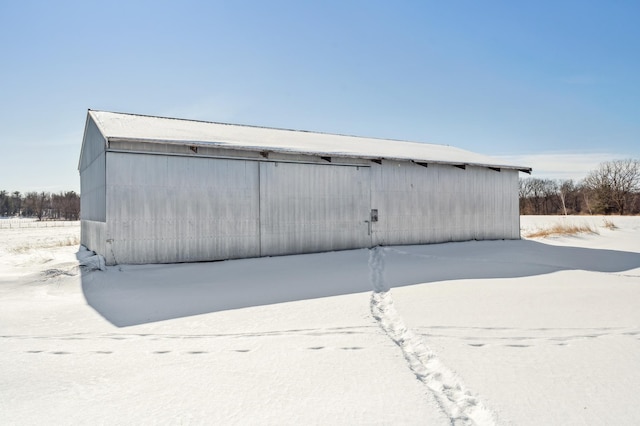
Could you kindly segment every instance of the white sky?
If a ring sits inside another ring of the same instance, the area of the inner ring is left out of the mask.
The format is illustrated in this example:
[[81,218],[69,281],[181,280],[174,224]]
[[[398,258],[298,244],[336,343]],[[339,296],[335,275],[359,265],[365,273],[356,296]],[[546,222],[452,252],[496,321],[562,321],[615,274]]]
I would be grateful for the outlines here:
[[[509,163],[522,164],[533,168],[531,176],[536,178],[547,179],[557,179],[564,180],[571,179],[579,181],[585,178],[589,171],[597,169],[600,163],[615,160],[628,158],[626,156],[610,153],[578,153],[556,152],[546,152],[548,153],[512,155],[500,155],[495,157],[500,158]],[[527,175],[521,173],[521,177],[526,177]]]

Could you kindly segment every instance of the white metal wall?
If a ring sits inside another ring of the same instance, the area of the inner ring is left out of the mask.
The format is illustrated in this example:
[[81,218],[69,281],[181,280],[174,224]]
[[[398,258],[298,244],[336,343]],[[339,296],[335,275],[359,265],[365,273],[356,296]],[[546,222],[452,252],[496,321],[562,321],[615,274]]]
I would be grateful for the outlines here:
[[325,165],[139,154],[107,152],[107,210],[106,253],[107,263],[154,263],[198,261],[327,251],[371,246],[368,222],[370,205],[370,166]]
[[[326,251],[396,244],[419,244],[478,239],[519,239],[519,223],[517,194],[518,172],[467,166],[466,171],[447,164],[424,167],[413,163],[385,161],[365,166],[299,163],[107,152],[106,163],[107,184],[106,193],[107,224],[104,230],[88,223],[82,229],[91,239],[103,238],[106,263],[155,263],[201,261]],[[370,209],[378,209],[378,220],[369,227]]]
[[79,163],[81,198],[80,202],[81,226],[81,244],[91,250],[103,255],[105,254],[106,205],[105,147],[105,141],[92,119],[88,120],[85,132],[81,156]]
[[519,217],[517,198],[518,172],[509,170],[497,171],[486,168],[468,166],[464,170],[450,165],[429,164],[427,168],[415,163],[383,161],[382,165],[373,166],[372,208],[379,210],[379,221],[373,226],[373,243],[382,245],[401,244],[418,244],[479,239],[519,239]]
[[99,221],[81,220],[81,244],[93,251],[106,257],[106,223]]
[[369,247],[371,243],[367,221],[370,213],[370,167],[325,165],[267,162],[261,162],[260,167],[260,192],[261,252],[263,256]]
[[105,141],[92,119],[88,120],[85,132],[82,153],[79,164],[81,191],[81,220],[106,221],[105,194]]
[[197,158],[140,154],[130,154],[107,152],[107,159],[107,263],[159,263],[213,260],[259,256],[259,210],[258,163],[254,161]]

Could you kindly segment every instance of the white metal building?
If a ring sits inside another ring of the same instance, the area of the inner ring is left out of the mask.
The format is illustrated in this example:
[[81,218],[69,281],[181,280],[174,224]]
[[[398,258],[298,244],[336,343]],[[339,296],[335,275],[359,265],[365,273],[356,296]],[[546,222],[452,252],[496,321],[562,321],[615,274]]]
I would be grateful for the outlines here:
[[82,244],[105,257],[108,264],[188,262],[315,252],[369,247],[380,245],[420,244],[453,241],[519,238],[518,171],[530,173],[530,168],[503,164],[484,156],[448,146],[137,115],[88,110],[80,159]]

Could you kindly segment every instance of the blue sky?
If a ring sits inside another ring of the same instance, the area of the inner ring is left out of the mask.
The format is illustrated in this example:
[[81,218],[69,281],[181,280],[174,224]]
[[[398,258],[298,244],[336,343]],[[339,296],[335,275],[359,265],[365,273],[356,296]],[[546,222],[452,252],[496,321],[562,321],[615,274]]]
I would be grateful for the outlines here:
[[107,1],[0,1],[0,190],[80,190],[77,166],[87,108],[447,144],[533,167],[535,177],[580,178],[601,161],[619,158],[640,158],[640,2],[636,1],[347,1]]

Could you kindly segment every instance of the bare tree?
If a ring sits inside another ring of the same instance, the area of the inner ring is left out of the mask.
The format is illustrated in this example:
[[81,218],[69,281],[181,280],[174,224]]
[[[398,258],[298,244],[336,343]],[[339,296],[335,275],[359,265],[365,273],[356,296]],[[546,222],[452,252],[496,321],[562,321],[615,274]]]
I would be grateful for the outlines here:
[[519,180],[520,214],[562,214],[566,215],[579,213],[589,208],[586,202],[589,200],[588,195],[583,186],[575,183],[573,180],[557,180],[533,178],[527,178]]
[[61,192],[58,194],[54,194],[51,196],[52,214],[54,218],[64,218],[68,220],[79,220],[80,204],[80,198],[78,194],[73,191],[68,191],[66,192]]
[[46,213],[48,209],[50,202],[50,193],[44,191],[37,194],[35,208],[36,206],[36,215],[38,218],[38,220],[42,220]]
[[629,159],[601,163],[598,169],[590,172],[584,181],[584,186],[592,192],[596,199],[596,208],[598,212],[607,214],[616,212],[622,215],[627,212],[627,207],[633,204],[633,197],[640,189],[640,161]]
[[560,208],[560,202],[558,196],[558,183],[549,179],[527,178],[529,179],[520,179],[519,184],[520,208],[522,214],[555,214]]
[[36,215],[36,206],[37,192],[26,192],[22,204],[23,209],[22,214],[27,217],[32,217]]
[[528,203],[530,202],[531,192],[531,184],[530,186],[531,179],[525,179],[519,178],[519,206],[520,214],[529,214],[530,210],[528,207]]
[[9,216],[11,213],[11,200],[10,196],[7,192],[6,190],[0,190],[0,216]]
[[34,216],[38,218],[38,220],[42,220],[45,216],[49,209],[50,199],[50,193],[44,191],[39,193],[37,192],[29,192],[25,194],[24,201],[24,214],[27,216]]
[[564,215],[567,216],[566,199],[567,191],[567,187],[561,182],[558,186],[558,194],[560,198]]
[[578,212],[580,210],[578,194],[581,188],[577,187],[572,179],[567,180],[558,180],[557,185],[558,195],[561,202],[562,211],[565,216],[569,214],[569,212],[574,213]]
[[20,215],[22,210],[22,197],[19,191],[14,191],[11,198],[11,210],[10,215]]
[[554,214],[560,210],[560,204],[558,195],[559,191],[558,184],[555,180],[545,179],[542,183],[543,209],[543,214]]

